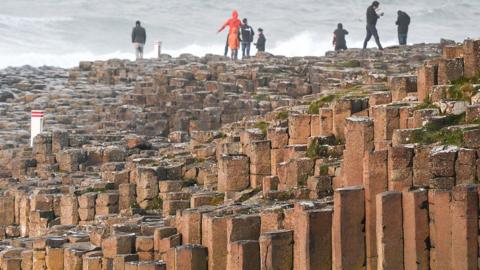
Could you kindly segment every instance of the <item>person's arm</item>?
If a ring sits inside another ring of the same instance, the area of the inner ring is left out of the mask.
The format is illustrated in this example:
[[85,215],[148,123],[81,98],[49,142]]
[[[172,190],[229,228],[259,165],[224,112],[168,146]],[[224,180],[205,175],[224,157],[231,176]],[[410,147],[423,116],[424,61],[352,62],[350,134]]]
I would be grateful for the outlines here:
[[146,44],[147,37],[146,30],[144,29],[145,43]]
[[229,23],[229,20],[227,20],[223,25],[217,32],[218,33],[222,32]]
[[336,35],[334,32],[332,45],[335,46],[336,46]]
[[255,34],[254,30],[251,26],[252,35],[251,33],[251,40],[253,41]]
[[135,27],[132,31],[131,37],[132,39],[132,43],[134,43],[135,39]]
[[350,33],[346,30],[344,30],[345,35],[348,35]]

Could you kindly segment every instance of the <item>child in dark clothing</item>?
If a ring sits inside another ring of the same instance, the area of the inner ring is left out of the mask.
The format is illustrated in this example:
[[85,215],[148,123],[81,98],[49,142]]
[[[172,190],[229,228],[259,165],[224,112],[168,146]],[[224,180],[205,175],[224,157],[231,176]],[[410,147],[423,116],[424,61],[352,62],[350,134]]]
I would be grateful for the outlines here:
[[263,33],[263,29],[261,28],[259,28],[258,31],[259,33],[257,41],[255,44],[258,51],[259,52],[265,52],[266,39]]

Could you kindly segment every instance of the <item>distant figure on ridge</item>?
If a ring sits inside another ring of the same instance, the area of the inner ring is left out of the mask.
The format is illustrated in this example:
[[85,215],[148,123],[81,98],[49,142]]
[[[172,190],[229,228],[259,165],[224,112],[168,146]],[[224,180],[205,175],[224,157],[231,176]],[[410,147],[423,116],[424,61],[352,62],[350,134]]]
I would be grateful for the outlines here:
[[265,52],[266,40],[266,38],[263,33],[263,29],[261,28],[259,28],[258,31],[259,33],[257,41],[254,45],[256,45],[257,51],[260,52]]
[[335,49],[335,51],[346,50],[347,50],[347,48],[345,36],[349,34],[344,28],[343,30],[343,24],[339,23],[336,30],[334,32],[333,45]]
[[136,26],[133,28],[132,33],[132,42],[135,49],[136,59],[143,59],[143,52],[146,41],[146,29],[141,26],[141,22],[140,21],[136,21]]
[[248,21],[245,17],[243,20],[243,24],[240,29],[241,37],[242,58],[242,59],[249,58],[250,56],[250,49],[255,33],[252,27],[248,25]]
[[[230,46],[230,41],[234,39],[231,35],[231,34],[235,28],[236,30],[236,35],[235,35],[237,39],[240,32],[239,29],[242,25],[241,21],[238,18],[238,13],[235,9],[232,13],[232,17],[225,22],[224,25],[216,32],[218,33],[222,32],[227,26],[229,27],[229,31],[227,36],[227,40],[225,48],[225,52],[224,54],[226,57],[228,53],[228,49]],[[238,47],[237,49],[237,55],[238,53]],[[239,42],[238,39],[237,42]]]
[[374,37],[377,45],[380,50],[384,50],[380,42],[378,32],[376,27],[377,21],[380,17],[381,16],[383,16],[383,13],[377,14],[377,10],[378,10],[380,4],[378,1],[374,1],[371,6],[368,7],[366,15],[367,19],[367,27],[366,25],[367,34],[364,43],[363,49],[366,49],[369,42],[372,36]]
[[400,10],[398,12],[398,17],[396,23],[398,27],[398,34],[399,44],[401,45],[405,45],[407,44],[407,40],[409,27],[411,21],[410,17],[407,13]]

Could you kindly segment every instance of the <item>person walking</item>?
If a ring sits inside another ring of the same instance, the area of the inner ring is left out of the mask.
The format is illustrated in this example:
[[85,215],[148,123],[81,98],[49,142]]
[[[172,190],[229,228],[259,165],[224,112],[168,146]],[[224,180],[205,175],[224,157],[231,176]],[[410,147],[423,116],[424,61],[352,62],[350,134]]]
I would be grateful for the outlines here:
[[263,35],[263,30],[264,29],[260,28],[258,30],[259,33],[257,41],[254,45],[256,46],[258,52],[265,52],[266,42],[266,38],[264,34]]
[[244,17],[243,22],[243,23],[240,29],[241,42],[242,54],[242,59],[249,58],[250,56],[250,49],[255,33],[252,27],[248,25],[248,20]]
[[405,12],[400,10],[397,12],[398,16],[396,23],[398,27],[398,33],[399,45],[406,45],[407,43],[408,31],[411,20],[410,16]]
[[334,32],[333,45],[335,49],[335,51],[346,50],[347,50],[347,48],[345,36],[349,34],[347,30],[343,29],[343,24],[339,23],[337,26],[337,28]]
[[140,21],[136,21],[136,26],[133,28],[132,33],[132,42],[135,49],[136,58],[137,60],[142,59],[143,59],[143,54],[144,48],[146,41],[146,29],[141,26],[141,22]]
[[239,29],[242,25],[241,21],[238,18],[238,13],[235,9],[232,13],[232,17],[225,22],[222,26],[217,32],[218,33],[222,32],[227,26],[229,27],[229,31],[227,37],[227,38],[224,55],[227,56],[229,47],[230,47],[231,32],[236,28],[237,29],[236,34],[237,32],[237,38],[238,40]]
[[367,20],[367,24],[366,28],[367,32],[366,37],[364,43],[363,49],[366,49],[369,42],[372,36],[375,38],[375,41],[377,45],[380,50],[384,50],[381,44],[376,26],[378,20],[382,15],[383,17],[383,13],[377,15],[377,11],[379,8],[380,3],[378,1],[374,1],[371,6],[368,7],[366,14]]

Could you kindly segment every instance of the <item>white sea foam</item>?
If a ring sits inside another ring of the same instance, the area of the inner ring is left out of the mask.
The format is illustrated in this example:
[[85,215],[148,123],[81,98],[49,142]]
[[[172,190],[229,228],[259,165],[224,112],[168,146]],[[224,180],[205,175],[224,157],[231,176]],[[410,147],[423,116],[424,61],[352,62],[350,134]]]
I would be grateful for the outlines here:
[[[36,67],[45,65],[62,67],[67,68],[77,66],[80,61],[108,60],[113,58],[134,60],[135,57],[132,46],[132,52],[119,51],[103,54],[96,54],[92,52],[78,52],[61,54],[49,53],[38,53],[0,54],[0,68],[4,68],[10,66],[19,66],[28,65]],[[323,56],[328,51],[333,49],[331,43],[310,32],[305,32],[286,40],[278,41],[273,44],[268,46],[268,52],[276,55],[291,56]],[[223,54],[225,44],[203,45],[193,44],[182,48],[172,49],[167,47],[162,50],[163,53],[176,57],[182,54],[186,53],[201,57],[207,54]],[[153,58],[155,54],[152,48],[154,46],[150,46],[146,48],[145,58]],[[351,48],[360,48],[364,42],[361,41],[350,42]],[[388,46],[396,43],[393,41],[387,41],[384,45]],[[252,43],[252,49],[251,53],[255,55],[256,51]],[[370,46],[375,45],[372,39]]]
[[[91,52],[78,52],[61,54],[49,53],[21,53],[17,55],[13,54],[0,54],[0,68],[4,68],[10,66],[20,66],[24,65],[39,66],[47,65],[63,67],[67,68],[75,66],[81,61],[107,60],[115,58],[120,59],[128,59],[132,60],[135,58],[132,46],[132,50],[128,52],[119,50],[111,53],[103,54],[98,54]],[[323,56],[327,51],[332,50],[331,42],[316,36],[311,32],[305,32],[284,41],[278,41],[268,46],[268,52],[276,55],[291,56]],[[186,53],[201,57],[207,54],[223,54],[225,44],[201,45],[193,44],[185,47],[173,49],[167,46],[161,52],[176,57],[182,54]],[[155,54],[151,46],[147,46],[145,56],[147,58],[153,58]],[[352,41],[348,44],[353,48],[360,48],[364,42],[360,41]],[[385,43],[386,46],[393,45],[395,41],[389,41]],[[252,49],[251,53],[255,55],[256,51],[252,43]],[[373,39],[369,46],[374,46]]]
[[[76,66],[80,60],[103,60],[111,58],[134,59],[134,54],[129,38],[130,32],[135,20],[140,19],[147,29],[148,39],[145,57],[153,57],[153,40],[160,39],[163,43],[163,52],[175,56],[184,53],[202,56],[208,53],[223,54],[226,33],[215,35],[215,31],[229,15],[232,9],[238,9],[242,18],[247,17],[254,28],[263,27],[267,38],[267,51],[277,55],[294,56],[319,56],[332,49],[332,33],[337,23],[342,22],[350,34],[347,38],[348,48],[360,48],[365,34],[365,10],[370,1],[347,0],[343,1],[333,0],[300,0],[296,1],[278,0],[246,0],[231,2],[220,0],[210,0],[206,3],[190,0],[179,1],[175,0],[150,1],[144,0],[105,0],[99,1],[77,0],[0,0],[2,8],[0,12],[0,68],[10,66],[30,65],[34,66],[51,65],[66,67]],[[480,36],[477,20],[480,1],[464,0],[390,0],[381,1],[385,16],[380,19],[378,26],[380,36],[384,46],[396,44],[395,12],[399,9],[407,11],[412,17],[409,39],[409,43],[430,42],[438,42],[441,37],[460,41],[466,37],[475,37]],[[369,46],[376,46],[372,40]],[[252,48],[253,54],[257,50]]]
[[61,16],[55,17],[32,17],[12,16],[10,15],[0,14],[0,23],[2,24],[14,26],[16,25],[27,24],[32,24],[32,23],[36,24],[41,23],[55,23],[62,22],[71,21],[75,20],[71,17],[65,17]]

